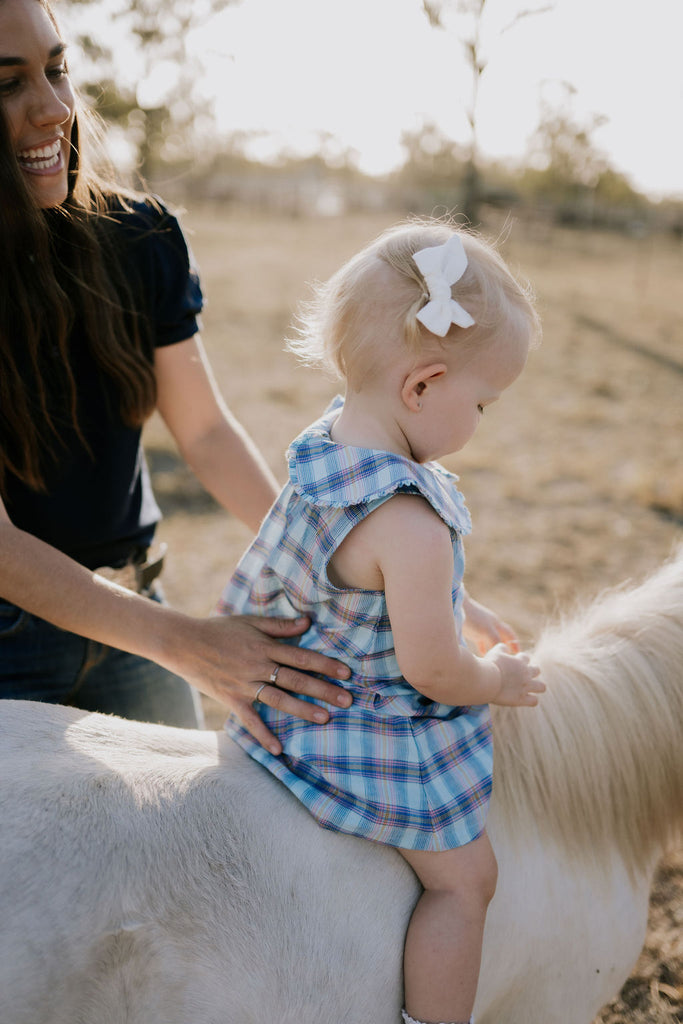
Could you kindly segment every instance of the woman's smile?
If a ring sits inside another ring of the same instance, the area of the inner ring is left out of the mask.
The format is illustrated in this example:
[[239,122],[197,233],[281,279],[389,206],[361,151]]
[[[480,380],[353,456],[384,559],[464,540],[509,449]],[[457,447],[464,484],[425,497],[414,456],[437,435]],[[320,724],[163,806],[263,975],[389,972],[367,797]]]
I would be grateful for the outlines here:
[[0,98],[17,162],[38,205],[44,209],[64,203],[68,193],[68,171],[71,133],[75,116],[75,98],[70,84],[65,58],[65,46],[46,8],[33,0],[2,0],[0,7]]
[[32,146],[17,153],[17,160],[24,171],[37,174],[49,174],[60,173],[64,165],[62,149],[63,135],[50,143]]

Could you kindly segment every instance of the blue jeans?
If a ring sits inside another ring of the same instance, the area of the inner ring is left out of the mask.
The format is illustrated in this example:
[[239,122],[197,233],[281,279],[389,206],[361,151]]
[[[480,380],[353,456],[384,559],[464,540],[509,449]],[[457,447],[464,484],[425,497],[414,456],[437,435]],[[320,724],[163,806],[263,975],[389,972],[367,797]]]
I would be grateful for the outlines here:
[[[0,698],[41,701],[72,706],[85,710],[113,714],[125,718],[189,728],[202,728],[203,718],[199,694],[182,679],[150,661],[62,630],[10,603],[0,600]],[[162,600],[153,594],[152,599]]]

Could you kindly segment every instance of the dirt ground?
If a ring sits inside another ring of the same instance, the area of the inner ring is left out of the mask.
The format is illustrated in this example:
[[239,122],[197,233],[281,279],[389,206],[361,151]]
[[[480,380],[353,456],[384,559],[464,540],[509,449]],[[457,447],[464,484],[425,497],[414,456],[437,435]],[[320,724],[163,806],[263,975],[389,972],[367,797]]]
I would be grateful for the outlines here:
[[[632,238],[561,231],[541,224],[485,223],[484,233],[507,236],[502,245],[506,257],[534,285],[544,326],[544,339],[519,382],[487,414],[476,436],[463,452],[445,464],[459,474],[475,526],[467,545],[469,592],[511,622],[528,645],[547,620],[623,580],[640,578],[664,560],[680,540],[683,523],[683,321],[682,314],[683,247],[666,238]],[[229,403],[282,480],[286,443],[321,411],[337,386],[313,371],[298,367],[282,348],[297,302],[307,296],[307,282],[328,277],[346,257],[398,218],[384,214],[308,220],[197,206],[187,210],[182,220],[190,234],[207,298],[203,335],[219,385]],[[171,551],[165,582],[167,595],[174,605],[193,614],[209,614],[249,536],[248,530],[217,507],[182,466],[163,426],[155,419],[147,430],[148,451],[158,497],[165,516],[160,532]],[[598,1018],[600,1024],[670,1024],[683,1021],[683,850],[664,862],[652,895],[650,926],[645,949],[622,993]],[[209,725],[221,726],[221,708],[206,700]]]

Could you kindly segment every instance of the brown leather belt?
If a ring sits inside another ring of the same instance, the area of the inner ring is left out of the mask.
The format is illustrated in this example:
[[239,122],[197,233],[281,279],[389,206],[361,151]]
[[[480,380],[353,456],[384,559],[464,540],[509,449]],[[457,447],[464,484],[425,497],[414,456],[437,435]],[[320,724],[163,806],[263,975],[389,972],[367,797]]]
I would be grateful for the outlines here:
[[167,548],[167,544],[160,544],[152,553],[148,551],[141,561],[131,561],[122,567],[116,568],[107,566],[98,568],[94,571],[99,575],[108,580],[142,595],[147,592],[154,580],[158,578],[162,571]]

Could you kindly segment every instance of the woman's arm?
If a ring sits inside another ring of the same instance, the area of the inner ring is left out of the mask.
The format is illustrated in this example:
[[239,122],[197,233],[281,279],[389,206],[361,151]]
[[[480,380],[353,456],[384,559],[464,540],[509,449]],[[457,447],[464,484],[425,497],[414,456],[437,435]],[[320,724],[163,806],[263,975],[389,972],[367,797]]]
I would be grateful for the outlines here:
[[307,720],[327,719],[327,712],[318,706],[298,700],[286,691],[304,694],[329,703],[348,707],[352,698],[341,689],[307,673],[318,673],[341,679],[347,678],[349,669],[317,653],[279,642],[297,636],[308,628],[308,621],[242,617],[193,618],[110,583],[40,540],[14,526],[0,500],[0,596],[59,627],[157,662],[232,709],[258,741],[279,753],[280,746],[251,706],[257,687],[268,679],[275,666],[281,664],[276,687],[269,686],[262,696],[270,705]]
[[206,489],[220,504],[256,532],[279,490],[276,480],[255,445],[228,409],[218,390],[200,338],[197,334],[185,341],[157,349],[155,359],[157,386],[157,407],[178,445],[181,455]]

